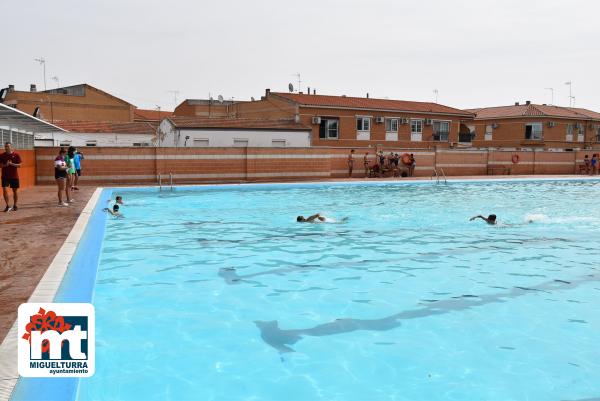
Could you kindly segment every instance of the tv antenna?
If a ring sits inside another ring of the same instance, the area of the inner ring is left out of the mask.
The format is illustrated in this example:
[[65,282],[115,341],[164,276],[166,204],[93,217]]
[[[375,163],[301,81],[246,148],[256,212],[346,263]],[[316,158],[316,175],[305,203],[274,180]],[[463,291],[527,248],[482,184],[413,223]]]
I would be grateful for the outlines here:
[[33,60],[39,62],[39,64],[43,66],[43,70],[44,86],[44,90],[47,90],[46,83],[46,76],[45,63],[46,61],[44,57],[40,57]]
[[292,75],[297,77],[298,81],[297,91],[300,91],[301,85],[301,74],[299,73],[295,73],[297,74],[292,74]]
[[177,106],[177,99],[179,92],[178,90],[169,90],[168,92],[172,94],[173,94],[174,100],[174,105]]
[[569,86],[569,107],[572,107],[572,102],[573,98],[572,93],[572,81],[568,81],[564,84]]
[[438,99],[439,91],[438,89],[434,89],[433,92],[435,95],[435,103],[438,103]]
[[55,77],[50,78],[56,82],[57,88],[60,88],[60,84],[59,77],[57,76],[53,76]]
[[551,101],[550,105],[553,105],[554,103],[554,88],[550,87],[549,87],[545,88],[545,89],[550,91],[551,93]]
[[292,83],[289,83],[288,85],[288,89],[290,93],[293,93],[294,92],[294,88]]

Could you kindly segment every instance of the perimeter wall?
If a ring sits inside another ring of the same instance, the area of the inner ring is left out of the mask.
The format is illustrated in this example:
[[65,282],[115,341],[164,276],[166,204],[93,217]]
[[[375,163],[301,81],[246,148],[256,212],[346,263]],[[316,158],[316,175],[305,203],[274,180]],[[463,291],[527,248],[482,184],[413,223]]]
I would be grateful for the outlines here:
[[[82,184],[112,185],[117,184],[149,184],[158,182],[158,174],[162,175],[163,184],[168,183],[170,172],[175,183],[213,182],[222,181],[271,181],[338,178],[347,177],[347,160],[349,149],[339,148],[141,148],[102,148],[84,148],[85,158],[82,163]],[[513,175],[528,174],[577,174],[586,154],[590,156],[597,151],[552,152],[548,151],[499,151],[477,150],[410,150],[383,148],[385,153],[413,153],[416,159],[415,176],[430,177],[435,169],[442,169],[447,176],[502,174],[509,172]],[[53,160],[59,148],[36,148],[37,184],[54,184]],[[372,165],[375,161],[373,148],[356,148],[353,178],[364,177],[363,158],[365,152],[369,152],[369,160]],[[518,163],[512,163],[512,157],[518,156]]]

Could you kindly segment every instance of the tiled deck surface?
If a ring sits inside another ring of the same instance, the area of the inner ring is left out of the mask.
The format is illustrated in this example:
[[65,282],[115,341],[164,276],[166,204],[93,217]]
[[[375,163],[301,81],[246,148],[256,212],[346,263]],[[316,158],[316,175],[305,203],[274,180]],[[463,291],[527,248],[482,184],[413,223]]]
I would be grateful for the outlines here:
[[[4,213],[0,212],[0,230],[2,237],[0,244],[0,343],[17,317],[17,309],[20,304],[27,301],[70,232],[79,215],[96,187],[80,187],[81,191],[76,191],[74,197],[76,202],[73,206],[63,208],[57,207],[56,186],[36,186],[19,191],[19,211]],[[4,210],[4,201],[0,205]]]

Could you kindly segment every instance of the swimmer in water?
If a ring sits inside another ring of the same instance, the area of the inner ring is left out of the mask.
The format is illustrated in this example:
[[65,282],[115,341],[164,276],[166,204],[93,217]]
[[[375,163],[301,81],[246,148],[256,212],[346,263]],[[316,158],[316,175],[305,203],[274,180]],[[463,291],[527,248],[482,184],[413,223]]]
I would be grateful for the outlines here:
[[492,225],[496,225],[497,223],[497,218],[495,214],[492,214],[487,217],[487,218],[481,215],[475,216],[469,219],[471,220],[468,221],[472,221],[479,218],[483,220],[488,224]]
[[327,219],[318,213],[313,215],[306,218],[303,216],[298,216],[296,221],[300,223],[312,223],[325,222],[326,220]]
[[114,204],[112,208],[112,210],[108,208],[104,208],[103,211],[105,211],[111,214],[112,216],[120,218],[124,217],[123,214],[120,213],[118,204]]

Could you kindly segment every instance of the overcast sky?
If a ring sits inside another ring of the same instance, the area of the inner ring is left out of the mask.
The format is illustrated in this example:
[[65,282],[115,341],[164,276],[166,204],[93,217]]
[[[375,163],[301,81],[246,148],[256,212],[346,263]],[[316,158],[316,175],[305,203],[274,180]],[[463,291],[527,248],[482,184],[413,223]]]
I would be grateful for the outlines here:
[[48,88],[56,87],[55,75],[59,78],[61,86],[88,83],[143,108],[174,109],[173,90],[179,90],[178,100],[222,95],[226,98],[245,99],[261,96],[266,88],[285,92],[290,82],[297,86],[296,72],[301,74],[302,90],[309,86],[321,94],[364,96],[409,100],[430,101],[435,99],[434,88],[439,90],[439,103],[461,108],[512,104],[516,101],[551,102],[550,86],[554,88],[554,104],[569,106],[569,88],[564,83],[571,80],[576,106],[600,110],[600,23],[600,1],[584,0],[397,0],[348,0],[178,1],[138,0],[0,0],[3,30],[0,69],[0,88],[14,83],[18,89],[28,90],[31,82],[43,88],[42,67],[33,59],[45,57]]

